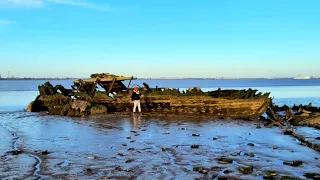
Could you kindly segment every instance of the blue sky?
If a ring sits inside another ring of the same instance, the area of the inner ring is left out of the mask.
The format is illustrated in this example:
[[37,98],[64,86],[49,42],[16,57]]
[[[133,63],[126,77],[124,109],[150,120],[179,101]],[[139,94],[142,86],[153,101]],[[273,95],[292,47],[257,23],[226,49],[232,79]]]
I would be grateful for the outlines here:
[[88,77],[91,73],[106,72],[124,75],[143,77],[288,77],[300,75],[320,76],[320,17],[320,0],[260,0],[205,0],[197,1],[163,0],[159,1],[141,0],[6,0],[0,0],[0,72],[2,76],[7,76],[8,71],[17,76],[24,77]]

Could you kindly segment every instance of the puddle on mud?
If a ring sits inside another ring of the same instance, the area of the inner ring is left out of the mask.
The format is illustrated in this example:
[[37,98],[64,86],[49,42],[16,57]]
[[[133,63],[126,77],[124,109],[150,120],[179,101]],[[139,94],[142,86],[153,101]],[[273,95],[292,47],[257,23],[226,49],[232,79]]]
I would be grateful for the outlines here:
[[[304,173],[320,173],[320,153],[302,145],[290,136],[280,134],[284,131],[276,127],[268,129],[263,127],[257,130],[257,122],[251,122],[239,120],[213,120],[204,118],[172,117],[156,117],[140,115],[113,117],[98,117],[74,119],[63,117],[29,115],[31,113],[17,112],[18,113],[3,114],[0,119],[1,141],[0,156],[5,157],[6,152],[13,150],[14,137],[12,133],[16,133],[20,137],[16,144],[23,153],[10,158],[0,163],[0,179],[12,178],[45,177],[44,179],[70,178],[93,179],[109,178],[114,179],[126,179],[130,178],[147,179],[151,176],[155,179],[185,179],[223,177],[234,177],[242,179],[262,179],[271,170],[276,171],[276,177],[286,176],[297,177],[305,180]],[[311,128],[297,128],[297,132],[306,133],[308,137],[319,136],[319,131]],[[244,174],[238,170],[239,166],[247,166],[253,165],[253,171],[249,174]],[[302,166],[296,167],[282,164],[286,161],[303,161]],[[218,160],[223,157],[231,159],[231,163]],[[41,152],[48,150],[48,154],[41,154]]]

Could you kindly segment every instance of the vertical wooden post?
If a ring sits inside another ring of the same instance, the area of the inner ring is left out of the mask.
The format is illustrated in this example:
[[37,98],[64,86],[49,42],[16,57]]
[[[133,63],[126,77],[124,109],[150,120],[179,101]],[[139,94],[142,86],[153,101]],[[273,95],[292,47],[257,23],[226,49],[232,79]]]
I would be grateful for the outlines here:
[[93,94],[95,92],[97,83],[99,82],[99,78],[98,77],[94,83],[94,86],[92,87],[91,94]]
[[113,78],[113,80],[111,84],[107,93],[109,94],[111,91],[116,80],[116,78]]
[[127,90],[127,94],[129,91],[130,85],[133,78],[132,76],[131,78],[128,85]]

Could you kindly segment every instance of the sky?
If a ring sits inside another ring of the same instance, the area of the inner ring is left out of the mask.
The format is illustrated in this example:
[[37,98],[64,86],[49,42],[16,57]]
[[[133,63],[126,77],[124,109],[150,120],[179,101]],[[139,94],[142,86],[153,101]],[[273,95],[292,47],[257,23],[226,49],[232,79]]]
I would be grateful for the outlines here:
[[93,73],[111,73],[119,75],[143,77],[216,77],[236,78],[281,77],[294,77],[299,75],[320,76],[320,0],[202,0],[198,1],[166,0],[157,1],[141,0],[0,0],[0,74],[5,78],[8,74],[23,77],[88,77]]

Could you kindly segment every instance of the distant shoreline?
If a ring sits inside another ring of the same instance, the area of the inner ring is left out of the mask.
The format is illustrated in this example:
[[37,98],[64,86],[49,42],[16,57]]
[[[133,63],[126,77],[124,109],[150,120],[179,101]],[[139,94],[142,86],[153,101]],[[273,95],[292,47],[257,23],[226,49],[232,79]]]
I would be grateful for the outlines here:
[[[301,79],[289,78],[137,78],[137,80],[320,80],[320,78]],[[80,79],[85,80],[89,78],[0,78],[0,80],[76,80]]]
[[75,80],[80,78],[0,78],[0,80]]
[[301,79],[287,78],[139,78],[136,80],[320,80],[320,78]]

